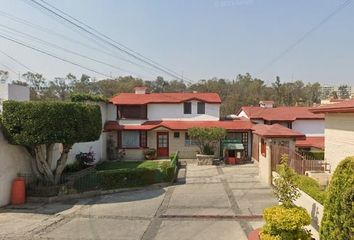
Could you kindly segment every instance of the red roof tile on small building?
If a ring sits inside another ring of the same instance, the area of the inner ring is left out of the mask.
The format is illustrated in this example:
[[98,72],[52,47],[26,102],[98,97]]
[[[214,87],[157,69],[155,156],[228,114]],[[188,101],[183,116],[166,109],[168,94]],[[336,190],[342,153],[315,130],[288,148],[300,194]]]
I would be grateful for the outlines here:
[[306,139],[304,139],[296,140],[296,147],[303,148],[312,147],[324,150],[324,142],[325,140],[323,136],[318,136],[308,137],[307,135]]
[[227,130],[232,131],[244,131],[251,130],[253,126],[252,122],[248,120],[235,120],[233,121],[147,121],[140,125],[119,125],[117,121],[107,121],[104,127],[105,131],[129,130],[152,130],[161,127],[166,128],[170,130],[177,130],[184,131],[190,128],[195,127],[221,127]]
[[285,127],[279,124],[266,125],[264,124],[256,124],[252,129],[254,134],[256,134],[260,136],[271,138],[305,138],[305,135],[300,132],[295,131]]
[[278,121],[284,121],[307,120],[320,120],[324,119],[324,115],[319,114],[315,114],[311,112],[309,107],[283,107],[267,108],[252,106],[245,106],[240,109],[239,113],[243,110],[251,120],[255,120]]
[[112,97],[110,100],[111,103],[121,105],[136,105],[154,103],[181,103],[187,101],[195,100],[202,101],[208,103],[214,103],[221,104],[221,99],[217,93],[149,93],[145,94],[125,93],[121,93],[116,96]]
[[354,113],[354,100],[348,100],[337,103],[325,105],[309,109],[314,113],[318,113],[320,114],[327,113]]

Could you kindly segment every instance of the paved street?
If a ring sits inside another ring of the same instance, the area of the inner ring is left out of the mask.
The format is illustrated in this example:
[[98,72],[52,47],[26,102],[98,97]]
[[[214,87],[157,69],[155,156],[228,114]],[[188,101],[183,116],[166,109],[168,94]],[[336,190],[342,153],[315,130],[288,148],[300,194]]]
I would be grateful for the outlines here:
[[197,166],[189,163],[186,168],[186,183],[173,186],[162,189],[150,189],[106,195],[92,198],[53,204],[39,205],[32,204],[20,209],[2,208],[0,215],[0,239],[127,239],[131,240],[140,239],[146,240],[151,239],[167,239],[172,240],[176,239],[197,240],[201,239],[226,240],[235,239],[240,240],[247,239],[247,235],[252,229],[263,225],[261,216],[263,208],[277,203],[273,196],[270,188],[263,185],[258,181],[258,170],[254,165],[226,166],[222,167],[210,166]]

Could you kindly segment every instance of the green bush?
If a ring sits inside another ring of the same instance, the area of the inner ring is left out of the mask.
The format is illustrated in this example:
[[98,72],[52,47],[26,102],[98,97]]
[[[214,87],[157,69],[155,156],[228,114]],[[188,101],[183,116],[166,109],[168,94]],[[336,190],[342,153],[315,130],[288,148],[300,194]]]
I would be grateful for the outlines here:
[[128,187],[135,187],[148,185],[156,183],[161,182],[165,177],[162,172],[158,169],[153,169],[136,168],[132,169],[120,169],[112,170],[98,171],[97,174],[98,180],[102,188],[107,189],[119,188]]
[[108,102],[108,99],[105,97],[101,95],[95,95],[84,93],[74,93],[70,95],[70,98],[72,102],[84,102],[88,101],[95,102]]
[[296,180],[298,188],[305,192],[306,193],[314,199],[320,203],[323,204],[326,196],[326,192],[323,190],[321,188],[318,182],[314,179],[307,176],[299,175],[298,175]]
[[293,206],[295,207],[287,207],[280,205],[281,206],[276,206],[265,209],[263,215],[266,223],[261,232],[261,240],[268,239],[293,240],[302,239],[300,240],[310,239],[310,233],[302,227],[311,223],[311,219],[307,212],[304,208]]
[[332,240],[342,239],[347,240],[354,239],[354,157],[346,157],[337,167],[330,182],[327,192],[327,197],[324,206],[324,214],[322,220],[320,232],[321,239]]
[[170,160],[172,161],[174,158],[176,154],[177,153],[171,153],[169,156]]
[[308,156],[312,159],[317,160],[324,160],[324,151],[304,151],[303,153]]
[[300,207],[295,206],[293,202],[300,196],[297,186],[297,175],[288,165],[288,155],[281,155],[281,163],[277,167],[277,172],[279,173],[279,177],[274,180],[275,185],[274,188],[274,192],[281,204],[276,206],[265,209],[263,215],[265,222],[260,234],[262,240],[306,240],[311,238],[311,234],[303,227],[310,224],[311,218],[305,209]]
[[205,128],[199,127],[188,128],[188,134],[191,138],[195,140],[197,145],[199,149],[202,154],[211,155],[213,155],[215,149],[217,145],[226,135],[226,131],[224,128],[216,127]]
[[4,101],[3,106],[3,112],[2,125],[6,135],[11,144],[22,145],[29,147],[34,145],[55,143],[72,144],[80,142],[87,142],[97,140],[101,134],[102,126],[101,114],[99,106],[95,105],[78,103],[54,102],[42,102],[38,101],[32,102]]

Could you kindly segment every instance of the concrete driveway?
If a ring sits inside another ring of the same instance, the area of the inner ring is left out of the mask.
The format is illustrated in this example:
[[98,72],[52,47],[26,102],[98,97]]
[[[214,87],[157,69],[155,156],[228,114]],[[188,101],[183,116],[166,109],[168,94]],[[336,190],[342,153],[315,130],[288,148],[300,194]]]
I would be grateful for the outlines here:
[[76,201],[70,201],[61,203],[41,205],[28,204],[21,209],[3,208],[0,213],[0,239],[131,239],[154,239],[163,240],[186,239],[239,240],[247,239],[247,233],[263,224],[261,216],[263,208],[277,204],[270,188],[261,184],[258,180],[258,169],[253,164],[236,166],[197,166],[189,163],[186,168],[186,183],[162,189],[148,188],[144,190],[107,195]]

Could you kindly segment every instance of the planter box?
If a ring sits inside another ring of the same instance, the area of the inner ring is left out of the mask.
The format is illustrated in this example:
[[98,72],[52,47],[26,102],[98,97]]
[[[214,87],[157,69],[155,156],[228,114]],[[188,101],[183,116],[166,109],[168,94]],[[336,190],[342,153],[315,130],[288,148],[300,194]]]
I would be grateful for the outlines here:
[[214,155],[207,155],[197,154],[196,156],[197,160],[197,164],[200,165],[212,165],[213,163]]

